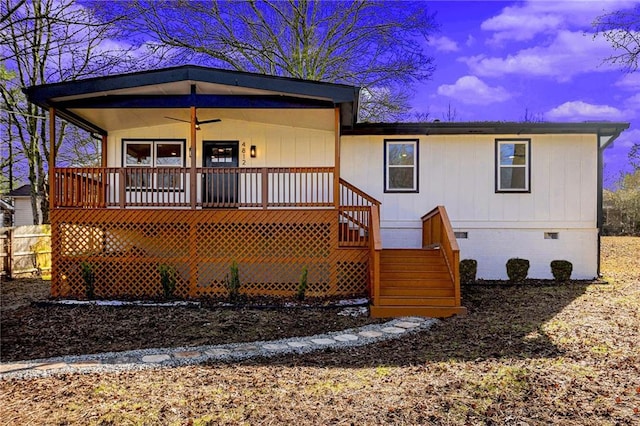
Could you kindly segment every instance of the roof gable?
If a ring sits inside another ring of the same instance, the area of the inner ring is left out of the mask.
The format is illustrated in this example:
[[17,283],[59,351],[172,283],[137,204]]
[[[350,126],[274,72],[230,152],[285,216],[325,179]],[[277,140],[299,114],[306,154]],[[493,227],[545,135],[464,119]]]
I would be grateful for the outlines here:
[[28,87],[23,90],[30,101],[44,107],[52,106],[50,102],[107,95],[191,95],[191,87],[194,83],[201,93],[214,94],[281,95],[327,100],[336,103],[353,102],[357,100],[360,88],[355,86],[251,73],[210,68],[191,65],[186,65],[171,68],[108,76]]
[[356,122],[360,87],[355,86],[218,69],[189,65],[170,68],[108,76],[28,87],[23,89],[29,101],[45,109],[54,108],[59,116],[89,131],[105,135],[107,131],[94,121],[91,114],[83,114],[82,110],[147,108],[188,108],[192,106],[200,108],[265,109],[279,109],[328,108],[341,107],[341,124],[349,128]]

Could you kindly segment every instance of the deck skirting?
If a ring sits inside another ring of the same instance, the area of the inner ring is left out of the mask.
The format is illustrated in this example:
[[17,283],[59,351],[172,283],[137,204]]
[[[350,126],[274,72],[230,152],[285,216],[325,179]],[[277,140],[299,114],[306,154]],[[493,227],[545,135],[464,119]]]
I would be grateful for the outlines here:
[[86,298],[87,284],[82,272],[83,266],[90,269],[94,279],[95,297],[105,298],[129,296],[136,297],[157,297],[163,295],[160,269],[169,268],[175,272],[175,297],[188,298],[226,296],[226,282],[233,261],[237,263],[241,285],[240,292],[248,295],[289,296],[296,294],[303,268],[308,268],[307,296],[364,295],[367,290],[369,275],[369,252],[367,247],[339,247],[339,213],[337,209],[225,210],[70,209],[54,209],[51,213],[52,235],[52,296]]

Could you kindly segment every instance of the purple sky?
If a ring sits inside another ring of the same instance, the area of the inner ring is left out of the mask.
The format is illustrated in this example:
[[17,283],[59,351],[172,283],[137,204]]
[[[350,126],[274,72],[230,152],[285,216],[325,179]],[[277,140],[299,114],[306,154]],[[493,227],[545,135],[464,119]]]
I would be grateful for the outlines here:
[[441,30],[430,42],[437,68],[432,80],[418,86],[413,104],[416,110],[430,113],[430,118],[446,119],[449,106],[456,112],[455,121],[522,121],[527,109],[529,115],[548,121],[630,121],[631,125],[605,153],[605,185],[611,185],[622,169],[630,170],[627,154],[633,142],[640,140],[640,130],[634,123],[640,116],[640,71],[629,75],[618,68],[603,62],[613,51],[602,38],[594,39],[592,25],[594,19],[605,12],[628,7],[640,1],[601,0],[577,1],[569,0],[537,1],[436,1],[431,3],[432,10],[436,11]]

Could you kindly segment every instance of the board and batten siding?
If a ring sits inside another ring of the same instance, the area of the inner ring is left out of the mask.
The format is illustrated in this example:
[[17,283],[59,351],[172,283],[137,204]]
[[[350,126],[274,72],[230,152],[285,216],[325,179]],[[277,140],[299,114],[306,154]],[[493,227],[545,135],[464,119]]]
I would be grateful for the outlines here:
[[[529,277],[552,278],[549,263],[555,259],[566,259],[574,264],[574,278],[590,279],[597,275],[597,152],[595,135],[522,135],[461,135],[343,136],[341,147],[341,173],[343,178],[381,201],[381,230],[383,246],[387,248],[419,247],[421,243],[421,217],[437,205],[445,205],[455,231],[468,232],[468,239],[458,239],[462,258],[472,258],[478,260],[478,279],[507,279],[505,264],[510,257],[521,257],[530,260]],[[495,139],[531,139],[531,193],[495,193]],[[419,143],[419,193],[385,193],[383,189],[384,163],[384,139],[417,139]],[[545,239],[545,232],[558,232],[558,239]]]
[[[250,121],[251,116],[248,112],[248,120],[243,120],[223,118],[221,122],[202,125],[202,129],[196,132],[197,144],[196,165],[202,167],[202,141],[238,141],[246,144],[245,167],[316,167],[333,166],[335,157],[333,122],[334,110],[306,110],[300,111],[282,110],[280,114],[293,114],[300,117],[300,122],[307,122],[312,115],[326,130],[319,128],[308,128],[261,122]],[[110,131],[108,138],[108,167],[118,167],[122,166],[122,139],[186,139],[186,166],[191,165],[188,157],[189,139],[189,123],[174,123],[164,125]],[[257,158],[250,158],[249,148],[253,144],[257,149]]]

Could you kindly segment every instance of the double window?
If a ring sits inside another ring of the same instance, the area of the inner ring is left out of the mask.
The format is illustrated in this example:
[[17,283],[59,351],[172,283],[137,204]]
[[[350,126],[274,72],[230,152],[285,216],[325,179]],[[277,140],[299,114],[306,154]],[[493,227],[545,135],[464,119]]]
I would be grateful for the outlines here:
[[530,157],[531,153],[530,149],[531,139],[496,139],[496,192],[530,192]]
[[185,140],[164,140],[131,139],[123,141],[123,163],[125,167],[134,168],[126,173],[127,179],[126,184],[129,189],[182,189],[182,174],[179,168],[184,167],[185,161]]
[[385,166],[384,170],[384,188],[385,192],[418,192],[418,140],[384,140],[384,147]]

